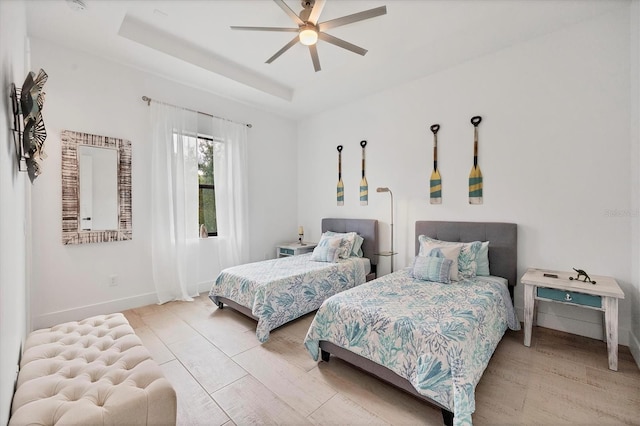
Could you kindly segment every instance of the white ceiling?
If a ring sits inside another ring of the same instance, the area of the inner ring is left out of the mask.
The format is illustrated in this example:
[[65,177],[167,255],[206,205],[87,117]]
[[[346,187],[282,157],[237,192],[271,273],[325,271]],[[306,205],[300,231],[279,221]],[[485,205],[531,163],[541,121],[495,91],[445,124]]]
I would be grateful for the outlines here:
[[[320,41],[318,49],[322,71],[315,73],[308,49],[298,43],[270,65],[264,62],[296,35],[284,32],[232,31],[229,26],[258,26],[295,27],[294,23],[274,2],[267,0],[152,0],[134,1],[112,0],[83,0],[88,7],[82,12],[74,11],[65,0],[31,0],[27,2],[28,35],[126,64],[195,87],[291,118],[298,119],[349,101],[450,67],[463,62],[559,29],[563,27],[628,4],[628,0],[441,0],[327,0],[319,22],[384,5],[388,7],[386,15],[332,29],[328,33],[369,50],[364,57]],[[302,8],[299,0],[285,0],[297,14]]]

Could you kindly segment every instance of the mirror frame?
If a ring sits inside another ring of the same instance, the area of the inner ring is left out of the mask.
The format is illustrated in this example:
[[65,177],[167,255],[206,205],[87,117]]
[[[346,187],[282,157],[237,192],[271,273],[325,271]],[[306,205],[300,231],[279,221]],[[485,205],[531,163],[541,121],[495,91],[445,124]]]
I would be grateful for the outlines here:
[[[131,142],[127,140],[78,132],[63,129],[61,133],[62,157],[61,167],[62,173],[62,241],[64,245],[132,240],[131,168],[131,161],[132,155]],[[80,222],[79,177],[78,145],[85,145],[97,147],[117,149],[118,167],[118,230],[80,231]]]

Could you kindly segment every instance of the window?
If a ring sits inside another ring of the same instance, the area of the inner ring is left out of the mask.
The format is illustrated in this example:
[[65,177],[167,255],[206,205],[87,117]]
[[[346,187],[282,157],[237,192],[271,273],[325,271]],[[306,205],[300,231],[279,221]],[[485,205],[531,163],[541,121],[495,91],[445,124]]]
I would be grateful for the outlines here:
[[217,236],[217,228],[214,179],[214,167],[213,163],[214,145],[213,139],[202,136],[198,136],[198,160],[199,194],[199,225],[204,224],[207,230],[208,236]]

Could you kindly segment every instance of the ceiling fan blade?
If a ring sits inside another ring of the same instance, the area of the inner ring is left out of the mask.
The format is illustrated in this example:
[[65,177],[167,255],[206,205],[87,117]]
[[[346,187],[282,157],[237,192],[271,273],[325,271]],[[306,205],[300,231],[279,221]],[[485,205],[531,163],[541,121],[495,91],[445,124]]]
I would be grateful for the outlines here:
[[286,13],[290,16],[297,25],[304,25],[304,23],[294,11],[282,0],[272,0]]
[[318,24],[319,30],[323,31],[340,26],[368,19],[382,15],[386,14],[386,6],[380,6],[382,7],[375,8],[350,15],[345,16],[324,22]]
[[314,43],[313,45],[309,45],[309,49],[314,67],[316,73],[317,72],[321,70],[321,68],[319,58],[317,50],[317,47]]
[[309,16],[308,21],[314,25],[316,25],[318,21],[320,15],[323,9],[325,4],[325,0],[315,0],[315,2],[311,12]]
[[267,31],[290,32],[299,32],[299,28],[294,28],[272,27],[262,27],[240,26],[231,26],[229,27],[233,30],[238,30],[261,31]]
[[268,64],[271,63],[289,49],[296,44],[299,40],[298,36],[294,38],[265,62]]
[[335,45],[337,46],[358,54],[364,56],[368,51],[368,50],[338,38],[330,35],[326,33],[320,32],[318,35],[319,39]]

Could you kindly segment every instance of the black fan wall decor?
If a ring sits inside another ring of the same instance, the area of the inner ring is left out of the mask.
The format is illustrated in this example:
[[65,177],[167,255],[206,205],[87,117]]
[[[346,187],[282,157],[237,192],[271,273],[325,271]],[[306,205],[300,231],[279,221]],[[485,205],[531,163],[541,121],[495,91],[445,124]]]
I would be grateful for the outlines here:
[[13,119],[13,132],[19,171],[27,171],[32,182],[41,174],[40,161],[47,158],[43,148],[47,135],[42,115],[42,110],[44,103],[45,95],[43,88],[49,76],[41,68],[37,75],[31,71],[27,76],[20,90],[12,83],[11,92]]
[[293,46],[299,42],[304,45],[308,46],[315,71],[317,72],[321,70],[316,44],[319,39],[363,56],[368,52],[363,48],[324,32],[330,29],[386,14],[386,5],[323,22],[318,21],[326,0],[302,0],[301,4],[303,8],[298,16],[283,0],[272,0],[297,24],[298,28],[273,27],[230,26],[232,30],[266,31],[287,32],[293,32],[298,33],[295,37],[266,61],[268,65]]

